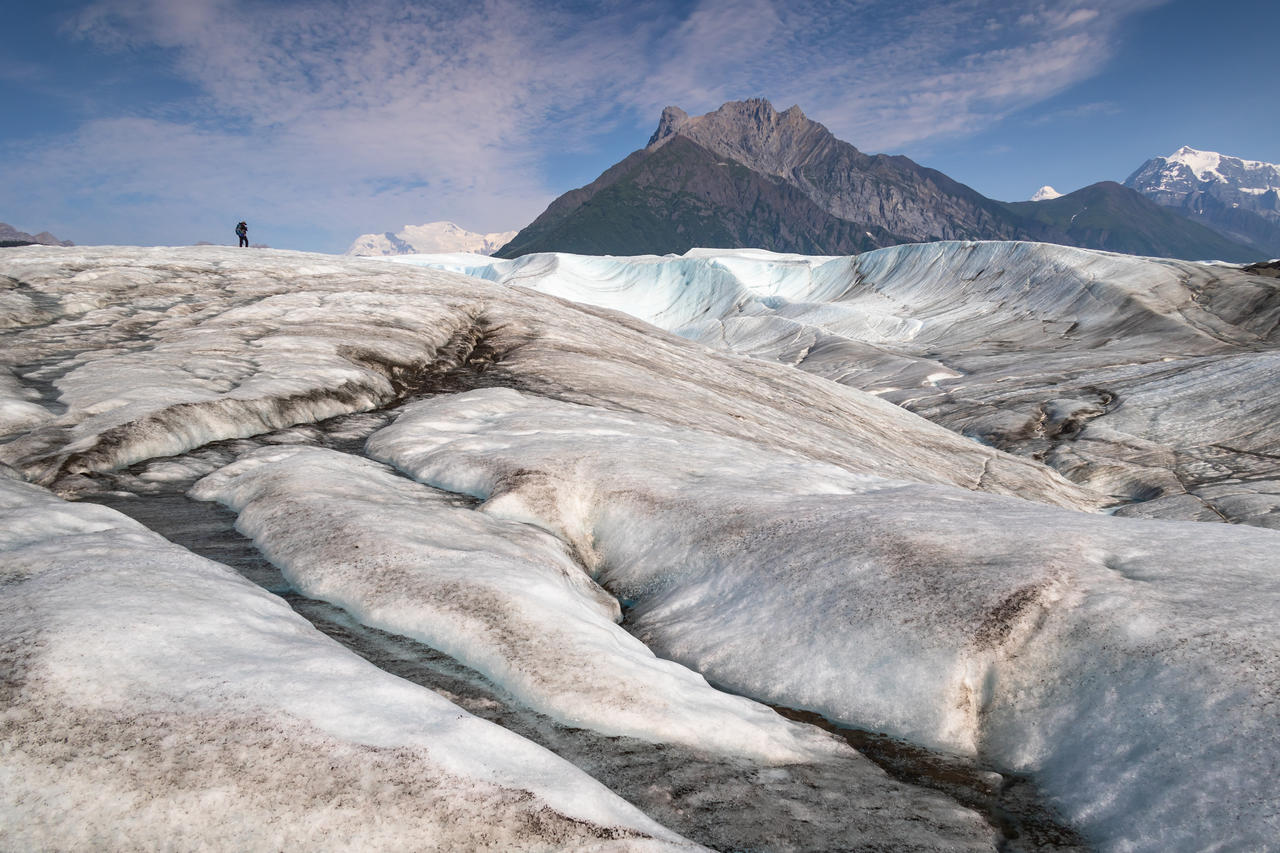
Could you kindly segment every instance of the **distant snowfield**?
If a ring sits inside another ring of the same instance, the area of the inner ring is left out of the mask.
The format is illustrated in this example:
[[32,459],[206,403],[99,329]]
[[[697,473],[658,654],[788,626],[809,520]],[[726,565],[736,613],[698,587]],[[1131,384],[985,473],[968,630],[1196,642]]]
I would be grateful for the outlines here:
[[1063,194],[1059,192],[1050,185],[1045,185],[1040,188],[1030,197],[1030,201],[1037,201],[1050,200],[1062,197]]
[[[840,740],[761,705],[788,706],[1029,777],[1061,820],[1097,848],[1122,850],[1267,849],[1280,834],[1280,625],[1280,476],[1276,464],[1278,283],[1233,269],[1015,242],[900,246],[847,259],[700,250],[680,258],[435,256],[374,260],[224,249],[24,248],[0,254],[0,429],[4,657],[0,835],[11,848],[134,847],[449,849],[830,849],[841,844],[898,849],[994,849],[1000,829],[949,796],[890,778]],[[697,815],[663,811],[666,827],[560,756],[352,653],[273,594],[94,500],[152,518],[217,501],[297,594],[337,605],[361,623],[442,651],[554,725],[595,732],[659,770],[650,788],[682,776],[681,756],[702,755],[749,781],[699,792]],[[843,788],[812,786],[754,838],[725,840],[715,810],[815,770]]]
[[439,221],[416,226],[406,225],[400,231],[377,234],[365,234],[355,239],[345,254],[360,256],[380,256],[430,252],[472,252],[484,255],[491,255],[515,237],[516,231],[487,233],[470,232],[451,222]]

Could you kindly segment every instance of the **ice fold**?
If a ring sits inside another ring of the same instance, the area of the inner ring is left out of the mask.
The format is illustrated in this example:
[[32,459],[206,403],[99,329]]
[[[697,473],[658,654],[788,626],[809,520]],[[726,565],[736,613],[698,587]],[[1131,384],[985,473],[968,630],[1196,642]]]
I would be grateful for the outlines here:
[[487,514],[538,525],[571,543],[607,589],[633,603],[627,625],[651,647],[737,692],[947,749],[985,755],[998,766],[1032,772],[1070,819],[1106,848],[1154,850],[1191,847],[1209,839],[1239,848],[1266,846],[1280,825],[1270,780],[1280,758],[1277,682],[1280,656],[1280,536],[1270,531],[1088,515],[948,487],[857,476],[837,467],[652,422],[640,416],[600,412],[498,389],[418,402],[368,441],[368,451],[430,485],[478,497]]
[[322,635],[280,601],[218,564],[194,556],[109,509],[63,502],[33,485],[0,479],[2,578],[0,584],[1,732],[5,758],[0,765],[0,820],[7,848],[138,849],[224,847],[244,850],[317,849],[663,850],[698,849],[653,822],[568,763],[499,727],[472,717],[438,695],[382,672]]
[[237,528],[252,538],[300,592],[341,605],[366,624],[408,636],[440,649],[489,677],[530,706],[570,725],[776,763],[812,760],[845,752],[837,742],[748,700],[712,689],[697,672],[658,657],[621,627],[618,603],[589,578],[560,540],[526,524],[477,512],[448,495],[422,486],[367,460],[327,450],[289,448],[261,450],[201,480],[192,491],[197,498],[220,500],[238,513]]
[[[1223,520],[1280,528],[1280,444],[1272,425],[1280,413],[1272,389],[1279,374],[1274,352],[1280,344],[1280,288],[1273,280],[1225,265],[1138,257],[1038,243],[951,241],[890,247],[847,258],[808,257],[751,250],[694,249],[682,256],[625,258],[535,254],[510,260],[417,256],[398,260],[522,286],[629,313],[702,344],[782,364],[873,393],[991,446],[1043,461],[1073,481],[1135,506],[1123,511],[1142,516]],[[1082,418],[1055,418],[1056,401],[1067,398],[1095,411]],[[1224,499],[1223,481],[1242,499]]]

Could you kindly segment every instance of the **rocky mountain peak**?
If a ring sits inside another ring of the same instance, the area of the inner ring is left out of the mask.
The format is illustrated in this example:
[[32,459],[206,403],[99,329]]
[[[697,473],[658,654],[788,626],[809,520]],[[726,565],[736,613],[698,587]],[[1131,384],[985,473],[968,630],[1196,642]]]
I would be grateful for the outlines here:
[[663,111],[657,128],[645,146],[650,149],[656,148],[672,137],[689,119],[688,113],[676,106],[666,106]]
[[651,150],[665,143],[672,135],[680,134],[718,155],[738,162],[764,174],[786,177],[814,156],[815,152],[835,139],[824,126],[807,118],[797,105],[779,113],[767,99],[756,98],[726,103],[714,111],[693,118],[677,107],[669,107],[664,111],[657,130],[651,138],[648,146]]
[[[551,250],[613,255],[682,252],[692,247],[756,247],[812,254],[845,254],[897,243],[942,240],[1038,240],[1160,256],[1254,260],[1261,254],[1192,223],[1184,223],[1116,184],[1099,184],[1058,201],[1003,203],[991,199],[933,169],[923,167],[904,156],[868,155],[838,138],[795,105],[779,113],[765,98],[728,102],[711,112],[693,117],[675,105],[666,108],[648,145],[610,167],[589,185],[565,193],[497,253],[501,258]],[[1088,206],[1088,216],[1075,216]]]

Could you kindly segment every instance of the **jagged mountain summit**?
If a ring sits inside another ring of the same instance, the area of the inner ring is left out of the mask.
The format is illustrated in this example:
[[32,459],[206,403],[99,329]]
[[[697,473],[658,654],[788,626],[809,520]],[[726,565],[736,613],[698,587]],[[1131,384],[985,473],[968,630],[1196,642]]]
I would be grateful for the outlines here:
[[667,107],[646,147],[628,156],[586,187],[566,193],[495,255],[505,258],[536,251],[568,251],[591,254],[679,253],[695,246],[748,247],[815,254],[846,254],[901,243],[953,238],[1030,238],[1003,206],[935,171],[920,166],[907,158],[864,154],[803,114],[798,105],[778,113],[766,99],[731,102],[704,116],[691,116],[677,107]]
[[[841,255],[897,244],[955,239],[1033,240],[1096,248],[1122,243],[1141,254],[1243,261],[1261,260],[1255,248],[1234,243],[1207,229],[1189,242],[1150,242],[1138,237],[1086,242],[1092,238],[985,196],[938,171],[920,165],[906,157],[864,153],[806,116],[797,105],[778,113],[766,99],[730,102],[705,115],[691,116],[677,107],[667,107],[647,145],[613,166],[588,186],[565,193],[495,255],[503,258],[548,251],[617,255],[682,253],[693,247],[740,248],[753,247],[782,252]],[[1165,233],[1163,210],[1135,194],[1127,219],[1114,226],[1140,233]]]
[[1254,245],[1273,256],[1280,255],[1280,165],[1257,161],[1184,146],[1166,157],[1156,157],[1147,161],[1125,180],[1124,185],[1136,190],[1159,205],[1171,208],[1186,217],[1206,225],[1234,239]]
[[1053,187],[1049,185],[1045,185],[1040,188],[1031,196],[1029,200],[1035,202],[1054,199],[1062,196],[1063,194],[1059,192]]
[[714,112],[692,118],[675,107],[668,107],[648,145],[650,151],[681,135],[723,158],[727,158],[796,187],[827,213],[837,218],[879,226],[899,236],[903,242],[979,237],[1006,238],[1019,237],[1020,225],[993,201],[937,171],[928,169],[903,156],[869,155],[834,136],[825,126],[806,117],[797,105],[778,113],[766,99],[727,103]]
[[43,245],[71,247],[75,245],[72,241],[62,240],[47,231],[34,235],[21,231],[6,223],[0,222],[0,246],[9,245]]
[[471,232],[449,221],[436,221],[417,226],[407,225],[399,231],[362,235],[355,240],[345,254],[360,256],[385,256],[406,254],[459,252],[490,255],[517,235],[515,231],[487,233]]

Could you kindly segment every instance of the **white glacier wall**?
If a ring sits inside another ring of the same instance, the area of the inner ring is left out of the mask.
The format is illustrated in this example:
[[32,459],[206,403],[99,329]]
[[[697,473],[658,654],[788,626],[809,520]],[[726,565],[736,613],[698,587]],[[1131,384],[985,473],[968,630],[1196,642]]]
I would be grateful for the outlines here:
[[946,343],[951,347],[994,337],[1016,338],[1041,329],[1043,322],[1077,324],[1077,337],[1090,336],[1099,342],[1130,332],[1174,334],[1178,341],[1210,343],[1214,318],[1187,304],[1184,281],[1201,268],[1189,262],[1149,259],[1040,243],[941,242],[897,246],[844,258],[785,255],[755,250],[694,249],[684,256],[624,258],[556,254],[528,255],[509,260],[413,255],[393,258],[399,263],[456,271],[493,281],[528,287],[580,302],[621,310],[676,333],[696,320],[721,320],[734,315],[777,315],[872,344]]
[[1044,244],[996,242],[944,242],[890,247],[846,259],[781,255],[755,250],[696,249],[682,256],[627,258],[536,255],[505,261],[422,256],[397,259],[405,263],[447,268],[632,314],[702,344],[786,365],[881,396],[984,443],[1044,461],[1073,480],[1133,506],[1125,512],[1280,526],[1280,466],[1264,462],[1280,454],[1280,436],[1270,426],[1280,414],[1280,401],[1267,391],[1280,375],[1273,353],[1280,345],[1280,287],[1272,280],[1225,265],[1137,257]]

